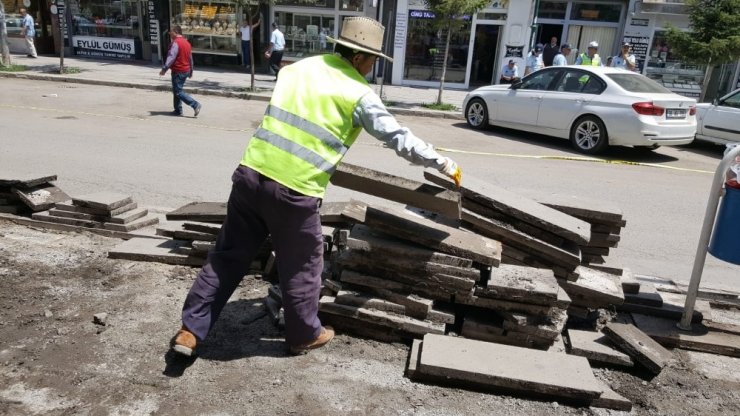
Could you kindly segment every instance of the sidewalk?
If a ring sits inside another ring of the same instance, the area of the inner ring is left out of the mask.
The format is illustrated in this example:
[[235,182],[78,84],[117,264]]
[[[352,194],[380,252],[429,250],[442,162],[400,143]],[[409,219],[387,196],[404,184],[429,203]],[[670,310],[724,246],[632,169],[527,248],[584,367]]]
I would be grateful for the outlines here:
[[[65,67],[79,69],[80,73],[59,75],[59,58],[54,56],[40,56],[36,59],[13,54],[13,64],[26,66],[28,70],[21,72],[0,72],[0,77],[30,79],[136,88],[171,91],[170,75],[159,76],[160,67],[151,64],[133,63],[109,60],[98,60],[72,57],[64,59]],[[274,84],[274,76],[267,74],[255,74],[256,93],[247,93],[246,89],[250,86],[250,74],[236,70],[208,67],[196,67],[193,78],[186,83],[186,91],[195,94],[221,96],[268,101]],[[421,104],[436,102],[438,88],[411,87],[383,85],[384,102],[389,103],[389,110],[396,114],[403,114],[462,119],[462,111],[439,111],[424,109]],[[467,91],[446,89],[443,93],[443,102],[455,105],[460,110]],[[372,88],[380,95],[380,85],[371,84]]]

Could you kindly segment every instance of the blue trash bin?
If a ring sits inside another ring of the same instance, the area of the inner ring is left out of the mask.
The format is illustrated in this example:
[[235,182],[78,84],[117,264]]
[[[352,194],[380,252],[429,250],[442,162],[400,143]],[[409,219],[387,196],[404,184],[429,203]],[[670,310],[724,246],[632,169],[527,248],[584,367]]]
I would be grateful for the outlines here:
[[714,224],[714,228],[708,251],[715,257],[721,260],[735,264],[740,266],[740,189],[728,186],[725,186],[725,194],[722,198],[716,219]]

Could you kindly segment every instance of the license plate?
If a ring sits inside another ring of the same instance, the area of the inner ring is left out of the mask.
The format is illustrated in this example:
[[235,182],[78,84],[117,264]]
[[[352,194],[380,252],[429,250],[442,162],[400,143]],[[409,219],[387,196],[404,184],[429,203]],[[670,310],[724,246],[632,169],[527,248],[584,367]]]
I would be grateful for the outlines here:
[[686,110],[682,109],[668,109],[666,112],[666,118],[669,119],[682,119],[686,117]]

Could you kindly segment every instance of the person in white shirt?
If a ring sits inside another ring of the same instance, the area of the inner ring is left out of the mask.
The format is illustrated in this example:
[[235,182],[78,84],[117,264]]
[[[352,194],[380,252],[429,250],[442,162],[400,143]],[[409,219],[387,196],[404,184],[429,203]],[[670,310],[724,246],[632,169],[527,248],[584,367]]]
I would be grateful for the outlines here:
[[256,28],[261,24],[261,16],[258,21],[253,25],[247,20],[242,21],[242,25],[239,29],[238,35],[240,35],[241,39],[241,44],[242,56],[243,64],[246,69],[250,69],[251,65],[251,56],[250,52],[252,32]]
[[540,69],[544,67],[544,64],[542,56],[543,46],[542,44],[537,44],[534,49],[527,58],[526,63],[525,72],[524,74],[525,76]]
[[571,48],[568,43],[564,43],[561,47],[560,53],[556,55],[553,59],[553,66],[564,66],[568,65],[566,57],[570,54]]
[[499,83],[502,84],[512,84],[520,79],[517,66],[514,60],[509,60],[508,64],[507,64],[502,67],[500,80]]
[[627,42],[623,43],[621,48],[620,55],[614,56],[611,66],[614,67],[626,69],[632,71],[636,71],[636,59],[634,55],[630,53],[631,45]]
[[265,53],[265,55],[269,60],[269,66],[275,73],[275,81],[277,81],[278,74],[280,70],[280,65],[282,58],[285,45],[285,39],[283,34],[279,29],[277,23],[273,22],[272,24],[273,30],[270,41],[270,45],[268,49]]

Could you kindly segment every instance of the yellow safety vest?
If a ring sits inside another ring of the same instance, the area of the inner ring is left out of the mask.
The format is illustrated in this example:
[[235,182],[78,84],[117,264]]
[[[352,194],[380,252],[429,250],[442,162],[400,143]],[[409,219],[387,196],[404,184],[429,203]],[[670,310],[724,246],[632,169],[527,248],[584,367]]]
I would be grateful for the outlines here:
[[581,64],[579,65],[592,66],[599,66],[601,65],[601,61],[599,55],[595,54],[593,58],[591,58],[585,53],[580,54],[581,60]]
[[361,131],[361,126],[353,126],[353,112],[360,98],[371,91],[366,80],[344,58],[329,54],[304,59],[281,69],[280,76],[261,124],[252,137],[244,153],[241,164],[249,167],[293,190],[309,196],[323,198],[327,184],[336,167]]

